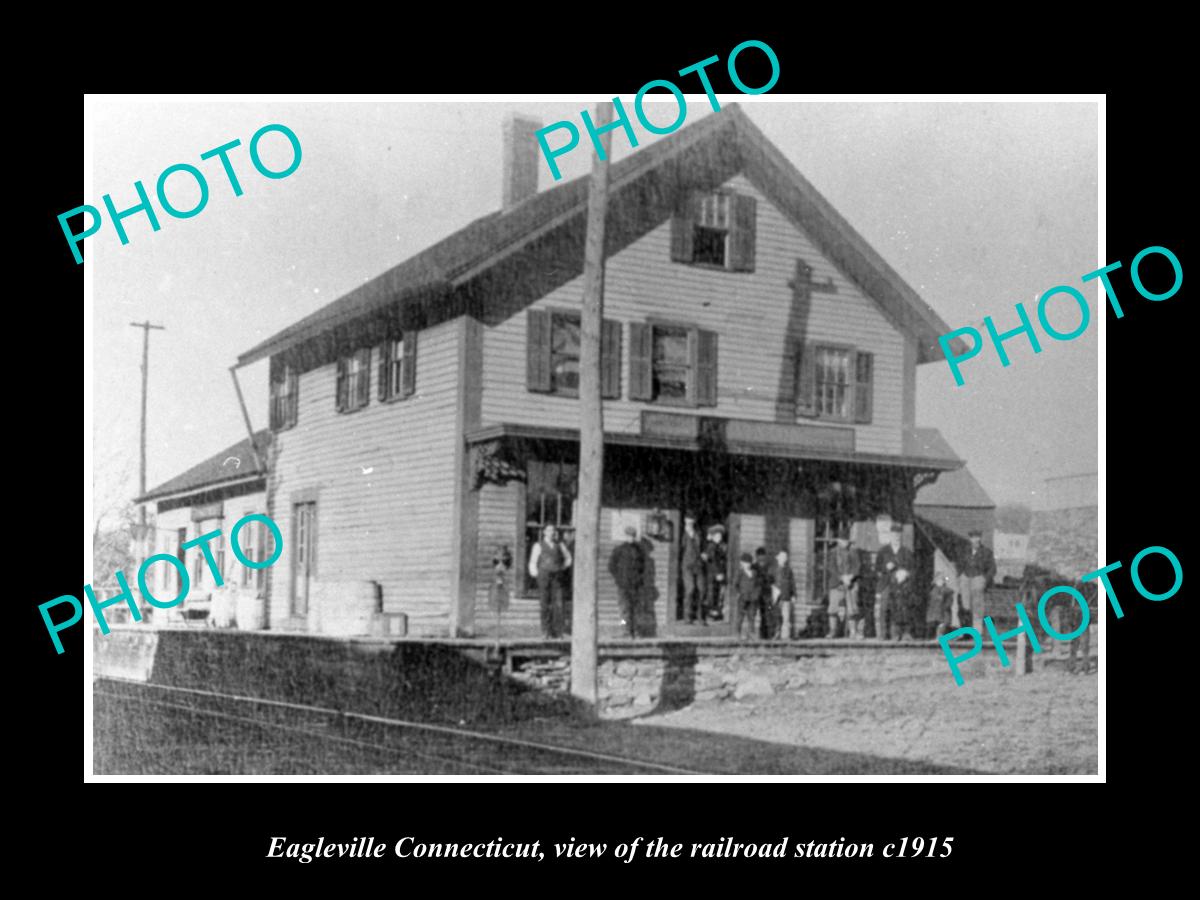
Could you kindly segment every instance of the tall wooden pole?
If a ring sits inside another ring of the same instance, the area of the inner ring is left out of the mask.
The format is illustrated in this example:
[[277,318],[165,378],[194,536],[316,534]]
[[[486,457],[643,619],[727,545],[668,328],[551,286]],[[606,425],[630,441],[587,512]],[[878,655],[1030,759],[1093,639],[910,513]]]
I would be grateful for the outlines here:
[[[146,492],[146,441],[149,337],[150,330],[165,330],[165,326],[157,325],[152,325],[148,320],[142,323],[129,323],[132,327],[143,328],[143,346],[140,445],[139,497],[144,496]],[[146,539],[146,507],[144,503],[139,503],[140,541],[144,543]],[[143,553],[143,560],[149,554]]]
[[[597,703],[597,611],[601,494],[603,479],[603,411],[601,395],[601,334],[603,315],[604,248],[608,182],[608,158],[611,146],[610,131],[600,135],[605,158],[594,157],[588,199],[584,270],[584,292],[581,311],[579,408],[580,412],[580,442],[575,554],[571,656],[571,694],[594,711]],[[610,123],[612,116],[612,103],[601,103],[596,106],[595,125],[600,126]]]

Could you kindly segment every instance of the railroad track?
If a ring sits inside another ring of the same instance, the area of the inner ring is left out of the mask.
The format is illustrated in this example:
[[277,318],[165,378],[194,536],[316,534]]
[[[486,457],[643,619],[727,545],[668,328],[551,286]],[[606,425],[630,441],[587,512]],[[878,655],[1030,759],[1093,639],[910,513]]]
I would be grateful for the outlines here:
[[159,723],[167,720],[208,738],[196,740],[199,747],[209,739],[224,745],[262,746],[268,754],[310,760],[318,746],[322,753],[337,753],[339,766],[353,761],[355,768],[389,774],[521,775],[607,774],[618,775],[698,775],[711,774],[652,761],[452,726],[403,720],[342,710],[197,689],[159,685],[107,676],[97,676],[93,682],[94,718],[121,716],[126,727],[133,709],[141,709]]

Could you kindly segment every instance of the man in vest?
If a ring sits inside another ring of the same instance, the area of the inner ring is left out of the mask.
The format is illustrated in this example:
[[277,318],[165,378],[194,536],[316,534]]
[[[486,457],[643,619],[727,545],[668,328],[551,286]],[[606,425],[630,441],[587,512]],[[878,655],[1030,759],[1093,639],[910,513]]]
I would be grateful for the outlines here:
[[982,544],[982,534],[980,530],[972,529],[967,533],[971,544],[962,553],[956,563],[956,567],[959,573],[959,591],[964,607],[970,611],[973,626],[980,632],[984,633],[983,619],[984,615],[984,595],[996,572],[996,566],[992,551]]
[[849,638],[862,638],[859,603],[859,588],[858,581],[861,568],[860,556],[849,537],[839,536],[836,540],[836,547],[831,559],[830,574],[835,584],[829,591],[829,638],[839,637],[839,624],[844,625],[844,635]]
[[684,532],[681,543],[681,573],[682,577],[684,610],[688,624],[694,624],[699,616],[700,623],[706,626],[708,617],[704,597],[704,564],[702,556],[704,550],[702,538],[696,528],[696,520],[694,515],[684,515]]
[[571,553],[567,546],[559,541],[557,528],[553,525],[546,525],[541,539],[534,547],[531,553],[528,568],[530,575],[536,579],[541,610],[541,625],[544,637],[558,640],[563,634],[563,582],[572,563]]

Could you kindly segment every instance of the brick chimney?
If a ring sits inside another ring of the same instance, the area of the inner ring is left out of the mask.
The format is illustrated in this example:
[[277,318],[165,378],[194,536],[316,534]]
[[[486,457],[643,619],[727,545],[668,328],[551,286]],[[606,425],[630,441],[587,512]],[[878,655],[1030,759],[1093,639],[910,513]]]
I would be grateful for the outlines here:
[[537,192],[537,175],[539,151],[535,133],[543,124],[540,120],[514,114],[505,119],[503,126],[503,152],[502,156],[503,176],[502,206],[504,210],[509,209]]

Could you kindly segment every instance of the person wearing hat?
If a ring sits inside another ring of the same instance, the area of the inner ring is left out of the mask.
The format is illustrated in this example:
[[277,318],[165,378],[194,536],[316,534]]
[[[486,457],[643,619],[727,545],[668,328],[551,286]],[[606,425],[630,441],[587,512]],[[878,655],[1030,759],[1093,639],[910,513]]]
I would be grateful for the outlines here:
[[862,638],[862,618],[859,602],[859,578],[861,567],[860,557],[849,536],[836,538],[836,547],[832,556],[830,576],[835,584],[829,593],[828,617],[829,621],[829,638],[839,637],[839,624],[844,625],[844,635],[849,638]]
[[956,567],[959,574],[959,592],[963,605],[971,616],[973,627],[983,633],[984,601],[985,592],[995,575],[996,567],[992,551],[982,543],[982,532],[976,528],[967,532],[970,543],[962,552],[956,561]]
[[903,527],[898,523],[893,523],[889,531],[889,543],[880,550],[876,558],[876,567],[878,590],[876,601],[876,638],[880,640],[899,640],[910,626],[907,620],[910,606],[909,595],[912,586],[911,577],[916,566],[912,551],[902,545]]
[[708,618],[722,621],[725,596],[727,566],[728,568],[728,548],[724,542],[725,527],[718,522],[707,529],[708,539],[701,557],[704,564],[706,586],[704,604]]
[[764,606],[765,580],[763,574],[755,564],[754,557],[748,553],[741,553],[739,560],[739,568],[734,577],[731,588],[733,600],[739,613],[739,638],[749,639],[754,636],[755,615]]
[[680,556],[684,611],[688,624],[694,624],[698,618],[702,625],[707,625],[707,611],[704,599],[705,587],[704,542],[696,527],[695,515],[687,514],[684,518],[684,531],[681,539]]
[[793,618],[796,595],[796,585],[794,573],[789,564],[789,558],[787,550],[780,550],[775,557],[774,577],[771,589],[777,612],[776,620],[777,630],[774,636],[788,640],[792,639],[794,632]]
[[646,554],[642,544],[639,540],[637,529],[632,526],[626,526],[624,530],[625,541],[616,547],[610,557],[609,568],[618,589],[619,602],[623,623],[631,638],[639,637],[640,606],[645,586]]

